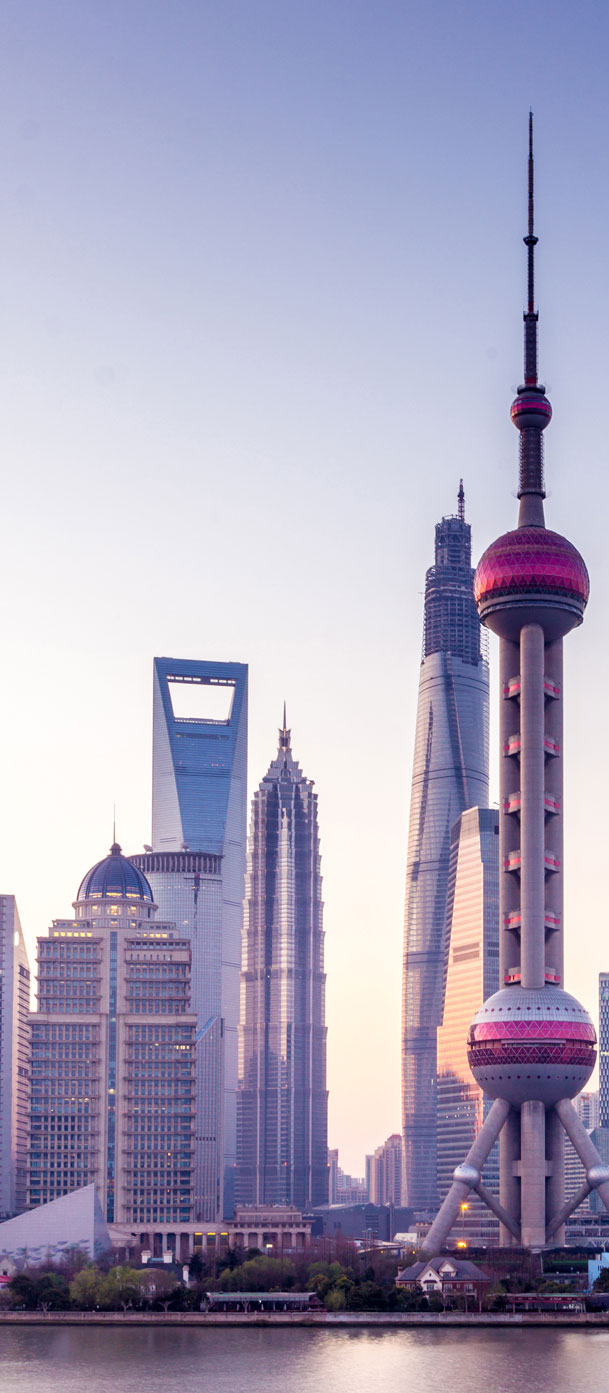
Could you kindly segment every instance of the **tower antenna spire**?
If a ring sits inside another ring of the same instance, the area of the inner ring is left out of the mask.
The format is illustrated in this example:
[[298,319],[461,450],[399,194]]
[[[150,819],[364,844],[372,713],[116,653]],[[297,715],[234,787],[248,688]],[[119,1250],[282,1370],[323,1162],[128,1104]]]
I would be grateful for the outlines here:
[[458,502],[458,517],[459,521],[464,522],[465,520],[465,497],[463,484],[463,480],[461,477],[457,496]]
[[538,381],[537,346],[538,313],[535,307],[534,251],[538,240],[534,230],[534,181],[533,114],[530,110],[529,116],[528,169],[528,231],[523,240],[527,248],[527,303],[523,314],[524,324],[524,383],[519,388],[511,409],[512,420],[520,433],[520,460],[518,496],[520,500],[519,526],[545,526],[543,504],[545,495],[542,433],[551,420],[552,410],[544,388]]
[[528,232],[524,239],[528,254],[528,285],[527,308],[524,314],[525,328],[525,386],[536,386],[538,379],[537,354],[537,327],[538,315],[535,310],[534,257],[534,249],[538,241],[534,231],[534,164],[533,141],[533,114],[530,110],[529,115],[528,193]]

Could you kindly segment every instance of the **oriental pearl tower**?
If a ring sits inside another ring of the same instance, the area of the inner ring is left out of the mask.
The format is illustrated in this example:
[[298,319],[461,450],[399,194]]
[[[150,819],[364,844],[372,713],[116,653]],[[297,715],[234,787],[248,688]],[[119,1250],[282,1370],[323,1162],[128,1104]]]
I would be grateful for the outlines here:
[[[471,1073],[493,1104],[469,1152],[454,1173],[453,1184],[422,1246],[428,1257],[440,1252],[470,1191],[475,1190],[501,1222],[501,1241],[540,1250],[548,1242],[564,1242],[564,1222],[594,1188],[609,1210],[609,1167],[605,1166],[571,1104],[591,1075],[596,1059],[596,1032],[588,1012],[563,988],[563,693],[562,650],[564,637],[582,622],[589,592],[588,570],[578,551],[566,538],[546,528],[544,514],[543,432],[551,420],[551,405],[538,378],[534,270],[535,266],[533,132],[531,114],[529,124],[527,260],[528,292],[524,321],[524,379],[510,410],[520,438],[518,527],[493,541],[480,560],[474,580],[474,593],[481,621],[500,637],[500,696],[500,991],[485,1001],[474,1017],[467,1040]],[[584,1166],[586,1183],[568,1200],[564,1196],[564,1128]],[[500,1136],[500,1201],[482,1183],[483,1165]]]

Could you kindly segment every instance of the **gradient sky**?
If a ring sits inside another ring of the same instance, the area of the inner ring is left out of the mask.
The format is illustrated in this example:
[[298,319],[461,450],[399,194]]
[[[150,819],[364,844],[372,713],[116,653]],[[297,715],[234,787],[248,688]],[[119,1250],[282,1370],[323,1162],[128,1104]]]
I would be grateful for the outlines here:
[[69,909],[82,874],[110,845],[114,802],[122,847],[136,851],[150,838],[151,691],[153,655],[247,661],[250,665],[250,789],[273,757],[284,696],[296,755],[319,791],[326,915],[331,1140],[345,1166],[361,1174],[364,1156],[400,1125],[399,1064],[401,944],[406,841],[425,569],[432,560],[434,523],[453,508],[463,474],[476,554],[516,519],[517,438],[509,419],[509,403],[521,375],[528,107],[536,111],[539,355],[555,414],[546,439],[549,524],[569,535],[588,561],[593,589],[585,627],[566,642],[567,985],[596,1011],[597,972],[609,967],[607,892],[608,480],[605,424],[609,309],[609,9],[597,3],[411,3],[401,0],[5,0],[0,25],[0,435],[3,458],[1,546],[1,891],[16,894],[29,943]]

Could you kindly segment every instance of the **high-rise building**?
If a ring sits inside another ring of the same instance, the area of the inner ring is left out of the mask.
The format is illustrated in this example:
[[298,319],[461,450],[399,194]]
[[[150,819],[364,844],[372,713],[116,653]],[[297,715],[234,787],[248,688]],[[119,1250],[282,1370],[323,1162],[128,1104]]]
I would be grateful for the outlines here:
[[[573,1098],[573,1105],[580,1121],[588,1134],[592,1134],[592,1140],[602,1154],[602,1150],[598,1143],[599,1131],[599,1092],[585,1091]],[[574,1195],[586,1181],[585,1169],[568,1136],[564,1134],[565,1191],[566,1195]],[[583,1213],[589,1213],[591,1208],[591,1194],[589,1191],[586,1197],[570,1216],[571,1221],[575,1220]]]
[[[499,986],[499,816],[496,810],[475,808],[464,812],[452,827],[447,905],[447,962],[443,1020],[438,1032],[438,1181],[440,1197],[444,1198],[451,1186],[454,1171],[477,1134],[489,1105],[485,1103],[482,1090],[472,1077],[467,1057],[467,1037],[472,1015]],[[499,1224],[477,1195],[472,1195],[454,1227],[452,1239],[478,1243],[497,1242]],[[499,1177],[498,1146],[487,1162],[484,1181],[492,1192],[498,1195]]]
[[194,1183],[195,1201],[194,1218],[203,1222],[211,1222],[223,1213],[224,1150],[223,1145],[223,1100],[224,1028],[222,1013],[222,857],[211,853],[183,852],[151,852],[131,857],[133,864],[146,876],[156,902],[162,902],[163,913],[189,943],[192,957],[191,1008],[197,1015],[196,1048],[196,1105]]
[[30,1062],[30,974],[29,963],[15,898],[11,895],[0,895],[0,1218],[7,1218],[22,1212],[27,1204],[27,1159],[29,1130]]
[[338,1148],[328,1148],[328,1155],[329,1179],[329,1204],[336,1204],[336,1200],[339,1165],[339,1153]]
[[370,1158],[369,1181],[369,1201],[377,1205],[394,1205],[401,1206],[403,1155],[402,1137],[400,1133],[391,1135],[374,1153]]
[[328,1201],[326,1054],[324,944],[317,801],[313,783],[304,776],[293,754],[284,710],[283,728],[279,731],[279,749],[253,798],[246,889],[239,1060],[237,1197],[243,1203],[292,1204],[302,1210]]
[[598,1124],[603,1128],[609,1128],[609,972],[600,972],[599,977],[599,1115]]
[[54,920],[47,937],[38,939],[38,1011],[31,1014],[32,1068],[29,1202],[33,1207],[94,1183],[107,1221],[142,1224],[187,1222],[193,1220],[194,1124],[194,1041],[196,1020],[190,1011],[190,943],[169,923],[159,922],[149,883],[114,843],[109,856],[89,870],[79,887],[72,920]]
[[580,1120],[588,1131],[593,1131],[600,1125],[599,1116],[599,1095],[598,1091],[582,1091],[573,1101],[575,1109]]
[[[581,555],[567,539],[545,528],[542,435],[551,418],[551,407],[537,370],[537,312],[535,308],[532,116],[529,122],[528,278],[523,382],[512,405],[511,416],[520,434],[519,526],[490,545],[478,564],[474,588],[481,620],[500,637],[501,679],[500,876],[500,988],[475,1014],[468,1035],[469,1064],[475,1079],[493,1103],[474,1142],[455,1171],[453,1183],[422,1247],[426,1256],[438,1253],[463,1205],[474,1191],[501,1221],[502,1240],[534,1249],[563,1240],[565,1222],[592,1190],[609,1209],[609,1169],[570,1101],[585,1087],[596,1061],[596,1032],[588,1012],[563,989],[563,694],[562,651],[565,634],[582,622],[589,592],[588,574]],[[583,1164],[586,1183],[565,1201],[563,1128]],[[500,1136],[500,1204],[483,1186],[481,1170]]]
[[460,484],[457,517],[444,517],[435,529],[435,565],[426,573],[423,654],[420,672],[409,825],[404,933],[402,1096],[404,1144],[404,1203],[418,1211],[431,1209],[437,1200],[437,1077],[436,1034],[442,1018],[446,936],[446,916],[451,826],[466,808],[488,804],[488,665],[481,649],[481,629],[474,601],[470,526],[465,520],[463,488]]
[[174,921],[192,948],[192,1008],[197,1016],[197,1105],[195,1183],[196,1219],[207,1220],[233,1213],[236,1151],[236,1095],[238,1064],[239,983],[247,828],[247,665],[158,658],[154,661],[152,829],[152,852],[132,858],[149,879],[161,917]]

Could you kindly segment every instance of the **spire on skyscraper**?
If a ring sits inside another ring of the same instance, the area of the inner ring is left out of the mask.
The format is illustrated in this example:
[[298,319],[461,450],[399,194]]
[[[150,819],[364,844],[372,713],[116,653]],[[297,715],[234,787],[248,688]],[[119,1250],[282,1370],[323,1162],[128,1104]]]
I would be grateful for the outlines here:
[[465,522],[465,497],[463,483],[463,479],[461,478],[457,497],[458,499],[458,518],[460,522]]
[[283,708],[283,724],[279,731],[279,749],[289,749],[291,732],[287,727],[286,701],[284,699]]

